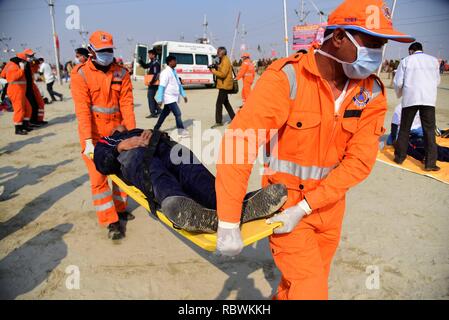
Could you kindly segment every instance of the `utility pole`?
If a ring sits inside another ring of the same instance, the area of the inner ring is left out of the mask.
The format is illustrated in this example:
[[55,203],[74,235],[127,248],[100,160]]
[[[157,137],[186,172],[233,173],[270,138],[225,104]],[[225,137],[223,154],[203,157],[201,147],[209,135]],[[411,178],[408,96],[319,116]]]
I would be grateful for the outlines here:
[[207,16],[205,13],[204,17],[203,28],[204,28],[203,33],[203,43],[207,44],[209,43],[208,34],[208,27]]
[[85,31],[83,26],[81,26],[81,30],[80,28],[79,33],[83,41],[83,47],[87,47],[87,36],[89,33],[86,29]]
[[235,43],[237,35],[240,18],[240,14],[241,14],[239,11],[238,15],[235,29],[234,34],[232,45],[231,52],[230,51],[231,62],[234,61],[233,54],[234,56]]
[[285,56],[287,57],[289,54],[289,48],[287,24],[287,7],[286,0],[283,0],[284,18],[284,33],[285,51]]
[[245,26],[246,25],[242,24],[241,42],[241,47],[240,49],[244,51],[246,51],[247,50],[246,41],[245,37],[247,33],[245,30]]
[[49,6],[51,19],[52,25],[53,36],[54,48],[56,65],[57,77],[59,84],[62,84],[60,72],[60,66],[58,50],[58,46],[57,41],[58,43],[57,36],[55,27],[54,0],[48,0],[48,4]]
[[[387,45],[386,43],[383,47],[382,54],[382,62],[377,71],[377,76],[379,76],[381,71],[384,60],[384,58],[386,50]],[[391,20],[393,20],[393,18],[395,10],[397,0],[393,0],[393,4],[391,14]]]

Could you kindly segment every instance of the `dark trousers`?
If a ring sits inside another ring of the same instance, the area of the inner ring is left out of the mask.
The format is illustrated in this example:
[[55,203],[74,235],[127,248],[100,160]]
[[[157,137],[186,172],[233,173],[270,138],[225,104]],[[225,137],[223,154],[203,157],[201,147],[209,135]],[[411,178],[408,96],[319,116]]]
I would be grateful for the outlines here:
[[156,199],[159,204],[166,198],[172,196],[182,196],[191,198],[204,207],[211,209],[216,209],[215,177],[200,162],[190,150],[181,146],[183,151],[187,156],[181,158],[187,160],[179,163],[174,164],[170,157],[171,147],[164,142],[160,142],[157,148],[154,156],[150,164],[150,179],[153,187],[153,191]]
[[223,89],[219,89],[219,91],[216,103],[216,116],[215,114],[216,123],[222,123],[222,109],[223,105],[224,105],[232,121],[233,117],[234,118],[235,114],[231,105],[229,101],[228,95],[228,91]]
[[35,123],[39,122],[38,121],[38,116],[39,106],[36,99],[33,88],[31,87],[32,88],[27,88],[26,93],[26,97],[31,106],[32,110],[31,119],[30,117],[30,122]]
[[184,129],[184,126],[181,117],[181,111],[177,103],[175,102],[174,102],[169,104],[165,104],[154,128],[155,130],[159,130],[166,118],[170,113],[171,112],[175,115],[176,125],[178,129]]
[[62,94],[59,93],[53,90],[54,81],[50,83],[48,83],[46,84],[47,88],[47,90],[52,100],[52,101],[56,101],[56,100],[55,96],[60,97],[58,98],[62,99]]
[[425,167],[432,167],[436,165],[437,157],[437,146],[435,136],[435,129],[436,125],[435,116],[435,107],[429,106],[421,106],[417,106],[403,107],[401,115],[401,122],[398,137],[395,146],[395,161],[400,162],[404,161],[407,155],[407,151],[411,126],[417,111],[419,110],[424,137],[425,159]]
[[150,113],[150,114],[154,115],[159,113],[161,112],[161,108],[158,105],[155,99],[155,95],[158,89],[158,86],[148,86],[147,96]]

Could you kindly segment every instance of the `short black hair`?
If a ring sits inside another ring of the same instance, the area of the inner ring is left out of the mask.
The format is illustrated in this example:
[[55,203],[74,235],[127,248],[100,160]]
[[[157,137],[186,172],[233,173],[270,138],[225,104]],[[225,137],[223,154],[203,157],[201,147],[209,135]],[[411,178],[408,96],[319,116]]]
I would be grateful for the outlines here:
[[148,54],[150,54],[157,55],[157,53],[154,49],[150,49],[149,51],[148,49]]
[[85,56],[87,59],[89,55],[89,51],[85,48],[81,47],[76,49],[75,48],[75,53]]
[[423,48],[422,44],[418,42],[415,42],[410,45],[408,50],[411,51],[422,51],[423,49]]
[[172,55],[168,55],[165,60],[166,64],[169,64],[171,61],[176,60],[176,57]]
[[44,62],[44,59],[42,57],[37,60],[40,62]]
[[217,51],[223,51],[226,56],[227,54],[227,49],[223,46],[219,46],[221,47],[218,47]]

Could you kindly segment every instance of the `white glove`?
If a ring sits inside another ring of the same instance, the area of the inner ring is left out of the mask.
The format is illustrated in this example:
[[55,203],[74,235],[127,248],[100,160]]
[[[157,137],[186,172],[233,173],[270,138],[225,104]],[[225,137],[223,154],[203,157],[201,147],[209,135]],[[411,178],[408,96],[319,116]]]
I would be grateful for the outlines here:
[[233,256],[238,255],[242,251],[243,247],[243,242],[241,237],[240,228],[240,223],[230,223],[224,222],[219,220],[218,224],[217,237],[217,241],[216,250],[217,254],[225,256]]
[[23,62],[19,62],[19,66],[23,71],[25,68],[25,63]]
[[274,229],[273,233],[277,234],[290,233],[296,226],[306,213],[305,209],[302,208],[300,204],[291,207],[278,214],[275,215],[271,218],[266,220],[266,224],[271,224],[277,222],[282,222],[283,225]]
[[85,148],[83,154],[88,157],[89,157],[91,156],[89,155],[94,153],[94,146],[92,140],[93,139],[89,139],[85,140]]

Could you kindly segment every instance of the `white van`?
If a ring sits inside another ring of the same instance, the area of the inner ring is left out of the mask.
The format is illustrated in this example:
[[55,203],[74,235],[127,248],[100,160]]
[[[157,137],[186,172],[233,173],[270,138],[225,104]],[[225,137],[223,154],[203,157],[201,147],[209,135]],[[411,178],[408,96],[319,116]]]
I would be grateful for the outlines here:
[[[177,66],[176,70],[183,84],[187,85],[194,84],[206,85],[208,87],[213,87],[215,83],[213,75],[207,66],[213,63],[213,60],[216,55],[216,50],[212,45],[206,44],[181,42],[167,41],[160,41],[153,43],[152,48],[157,52],[158,58],[162,64],[162,68],[166,68],[165,59],[169,54],[175,56],[177,60]],[[147,52],[148,49],[145,45],[139,44],[136,47],[136,57],[140,57],[143,58],[143,52]],[[134,66],[134,75],[139,78],[144,74],[136,60]],[[146,55],[144,60],[147,61]]]

